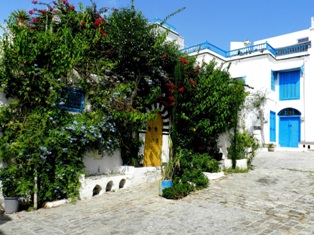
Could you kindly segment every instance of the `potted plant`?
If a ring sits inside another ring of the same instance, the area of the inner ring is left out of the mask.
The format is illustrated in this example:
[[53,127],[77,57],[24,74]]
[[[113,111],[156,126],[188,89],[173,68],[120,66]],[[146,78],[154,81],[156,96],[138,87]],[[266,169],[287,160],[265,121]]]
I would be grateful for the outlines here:
[[269,143],[268,146],[268,151],[270,152],[274,152],[275,148],[275,144],[273,143]]
[[16,177],[16,168],[13,164],[5,168],[1,168],[0,171],[0,178],[2,186],[2,193],[4,197],[5,214],[6,213],[8,214],[12,213],[17,212],[19,207],[19,203],[17,193],[17,181],[15,175]]
[[173,186],[172,185],[172,179],[174,168],[173,162],[172,162],[170,158],[169,161],[163,165],[162,164],[161,169],[162,179],[160,180],[159,195],[161,196],[164,194],[162,193],[163,189]]

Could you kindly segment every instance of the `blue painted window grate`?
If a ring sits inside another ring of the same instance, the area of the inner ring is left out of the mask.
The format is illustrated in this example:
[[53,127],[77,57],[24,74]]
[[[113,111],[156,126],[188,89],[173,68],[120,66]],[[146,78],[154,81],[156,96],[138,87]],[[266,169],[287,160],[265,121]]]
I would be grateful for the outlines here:
[[300,111],[297,110],[292,108],[288,108],[281,110],[278,114],[278,116],[299,116],[301,115]]
[[57,103],[58,103],[58,107],[62,110],[64,110],[72,112],[83,112],[85,103],[85,96],[84,92],[81,91],[73,88],[70,88],[64,87],[60,93],[59,96]]

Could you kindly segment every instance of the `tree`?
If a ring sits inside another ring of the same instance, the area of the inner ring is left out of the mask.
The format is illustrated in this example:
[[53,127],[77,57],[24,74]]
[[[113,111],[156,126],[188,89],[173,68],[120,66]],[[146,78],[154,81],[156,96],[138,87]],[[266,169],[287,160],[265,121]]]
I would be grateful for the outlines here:
[[[175,62],[180,54],[177,47],[172,43],[165,43],[165,35],[156,33],[142,14],[133,7],[129,9],[110,9],[105,7],[98,9],[94,3],[84,9],[81,4],[78,11],[66,0],[53,1],[51,5],[33,0],[33,4],[42,5],[44,9],[34,8],[23,16],[23,25],[18,24],[20,17],[13,13],[8,20],[8,29],[4,35],[3,46],[3,55],[0,66],[0,79],[2,91],[15,101],[0,108],[0,120],[3,137],[0,141],[1,155],[15,170],[19,194],[32,202],[38,188],[39,204],[62,198],[74,198],[78,195],[80,174],[84,173],[83,154],[90,149],[109,152],[119,148],[123,150],[123,159],[125,163],[132,162],[130,157],[136,155],[139,147],[139,141],[133,138],[132,134],[138,132],[152,115],[145,113],[145,106],[162,95],[165,75],[171,76]],[[89,110],[82,110],[74,115],[68,112],[66,106],[67,98],[73,90],[92,104]],[[165,62],[164,53],[169,57]],[[125,27],[126,19],[129,25]]]

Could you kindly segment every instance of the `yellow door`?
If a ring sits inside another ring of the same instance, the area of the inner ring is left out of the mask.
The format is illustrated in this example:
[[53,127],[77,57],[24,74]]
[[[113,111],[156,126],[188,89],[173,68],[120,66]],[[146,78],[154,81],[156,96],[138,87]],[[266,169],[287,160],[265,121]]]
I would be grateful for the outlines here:
[[144,166],[161,166],[161,162],[162,140],[162,134],[163,122],[162,117],[160,113],[158,113],[156,119],[152,119],[148,121],[145,139],[144,152]]

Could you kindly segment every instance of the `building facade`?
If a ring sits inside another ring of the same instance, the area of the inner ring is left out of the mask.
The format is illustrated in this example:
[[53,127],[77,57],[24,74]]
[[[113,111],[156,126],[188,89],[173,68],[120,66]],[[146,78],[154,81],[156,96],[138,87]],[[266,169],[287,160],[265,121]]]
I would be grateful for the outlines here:
[[199,63],[208,62],[214,58],[218,65],[223,63],[225,67],[230,66],[229,71],[232,78],[244,80],[245,84],[249,86],[248,90],[252,96],[255,93],[264,94],[266,98],[266,102],[262,109],[264,115],[250,115],[248,112],[245,122],[246,128],[252,132],[264,143],[274,143],[278,146],[282,147],[297,148],[305,148],[309,149],[314,148],[314,111],[312,103],[314,96],[312,89],[314,86],[314,68],[313,64],[314,56],[314,51],[311,46],[311,42],[314,37],[314,16],[311,20],[311,26],[307,29],[300,31],[278,36],[256,41],[252,43],[250,41],[238,42],[231,42],[229,51],[223,50],[208,42],[202,43],[182,50],[192,56],[196,56]]

